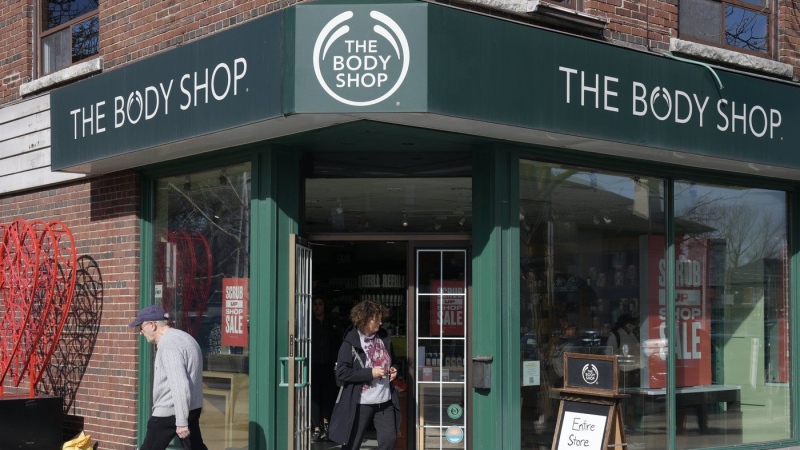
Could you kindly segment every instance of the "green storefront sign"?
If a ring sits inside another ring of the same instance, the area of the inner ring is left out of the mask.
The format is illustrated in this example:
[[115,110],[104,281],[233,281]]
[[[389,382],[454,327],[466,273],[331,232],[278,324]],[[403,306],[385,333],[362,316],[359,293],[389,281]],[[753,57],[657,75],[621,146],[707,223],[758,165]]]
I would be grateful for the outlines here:
[[311,115],[343,114],[404,124],[403,114],[427,114],[431,128],[448,129],[441,122],[463,119],[594,140],[638,146],[790,168],[800,168],[793,151],[800,140],[798,105],[800,92],[794,85],[716,70],[676,60],[423,2],[344,3],[320,2],[292,7],[167,52],[52,92],[53,168],[57,170],[155,147],[179,146],[182,140],[279,118],[289,123]]
[[295,113],[316,112],[424,112],[427,108],[427,4],[419,3],[382,4],[313,4],[297,6],[295,15],[296,43],[294,59],[295,87]]
[[140,150],[172,144],[183,140],[278,117],[282,113],[281,97],[283,14],[278,13],[240,25],[230,30],[74,84],[53,91],[51,99],[52,169],[58,170],[92,161],[122,156]]

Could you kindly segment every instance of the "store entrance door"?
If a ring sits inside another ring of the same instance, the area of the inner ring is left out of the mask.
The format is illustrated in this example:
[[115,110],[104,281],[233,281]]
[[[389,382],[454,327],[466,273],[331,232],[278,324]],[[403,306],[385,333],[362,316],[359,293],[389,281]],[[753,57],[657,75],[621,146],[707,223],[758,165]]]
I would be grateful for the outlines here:
[[[386,305],[391,312],[381,325],[391,333],[396,362],[401,367],[395,384],[401,403],[401,431],[394,448],[398,450],[456,448],[466,448],[467,412],[466,408],[467,364],[467,324],[470,282],[469,245],[469,235],[433,236],[410,235],[368,236],[319,235],[310,237],[313,253],[313,304],[323,303],[324,312],[315,310],[312,319],[311,380],[311,450],[330,449],[334,442],[313,440],[313,427],[328,420],[330,398],[325,396],[333,377],[332,362],[325,352],[331,352],[334,360],[343,335],[351,324],[349,316],[350,308],[362,300],[371,299]],[[376,443],[374,431],[370,429],[361,448],[369,448]],[[324,329],[328,339],[313,339],[319,329]],[[327,324],[321,328],[314,318],[319,312]]]
[[416,424],[416,449],[467,449],[468,413],[468,343],[467,336],[470,292],[468,248],[428,248],[422,247],[415,250],[414,259],[414,308],[416,312],[414,348],[416,352],[415,384]]
[[311,345],[312,259],[312,252],[305,239],[292,233],[290,237],[290,281],[289,292],[288,355],[285,370],[287,374],[286,382],[281,384],[288,387],[288,448],[294,450],[308,450],[310,446],[310,387],[308,371]]

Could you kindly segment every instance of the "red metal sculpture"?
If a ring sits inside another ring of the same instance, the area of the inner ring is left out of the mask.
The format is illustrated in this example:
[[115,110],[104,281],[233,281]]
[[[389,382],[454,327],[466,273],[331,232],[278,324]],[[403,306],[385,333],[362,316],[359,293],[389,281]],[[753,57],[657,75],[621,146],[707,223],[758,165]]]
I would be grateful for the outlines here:
[[67,226],[60,222],[27,221],[18,219],[8,225],[0,224],[0,310],[2,314],[0,321],[0,394],[2,394],[5,377],[9,374],[15,386],[19,386],[27,373],[31,397],[35,394],[35,388],[43,373],[58,341],[69,311],[75,288],[77,256],[73,237]]

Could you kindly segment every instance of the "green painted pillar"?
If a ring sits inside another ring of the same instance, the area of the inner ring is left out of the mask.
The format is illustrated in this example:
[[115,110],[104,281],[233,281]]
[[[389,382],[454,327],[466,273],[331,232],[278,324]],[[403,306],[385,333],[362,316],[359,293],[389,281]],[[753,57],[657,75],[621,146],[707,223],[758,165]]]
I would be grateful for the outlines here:
[[252,241],[251,288],[253,292],[251,306],[251,346],[258,356],[252,359],[257,364],[251,365],[250,378],[250,448],[261,450],[276,448],[287,448],[287,388],[278,387],[280,376],[279,358],[287,355],[288,312],[287,307],[290,263],[289,259],[289,235],[298,231],[302,209],[302,176],[300,168],[300,152],[293,149],[271,147],[266,151],[256,156],[254,175],[256,196],[252,201]]
[[519,229],[518,212],[519,206],[518,156],[515,151],[493,148],[475,152],[473,163],[473,317],[481,319],[472,321],[472,357],[493,356],[491,389],[472,389],[472,448],[520,448],[519,327]]

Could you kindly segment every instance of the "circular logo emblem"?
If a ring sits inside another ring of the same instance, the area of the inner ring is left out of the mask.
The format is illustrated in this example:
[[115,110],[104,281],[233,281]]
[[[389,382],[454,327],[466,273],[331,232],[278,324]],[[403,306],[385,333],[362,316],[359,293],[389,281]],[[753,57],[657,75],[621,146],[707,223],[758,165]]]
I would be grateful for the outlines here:
[[452,405],[448,406],[447,411],[448,416],[452,419],[457,419],[461,417],[463,413],[463,410],[460,405],[456,404],[450,404]]
[[313,65],[317,79],[321,86],[331,97],[344,104],[352,106],[367,106],[379,103],[392,95],[402,84],[408,71],[410,56],[408,41],[403,31],[396,22],[386,15],[378,11],[370,11],[369,17],[359,22],[357,17],[355,21],[353,11],[346,11],[333,18],[324,26],[316,40],[313,51]]
[[450,426],[446,431],[446,438],[448,442],[452,444],[456,444],[462,442],[464,435],[463,431],[460,427],[454,426]]
[[594,364],[585,364],[582,370],[582,377],[584,381],[588,384],[597,384],[599,380],[599,372]]

